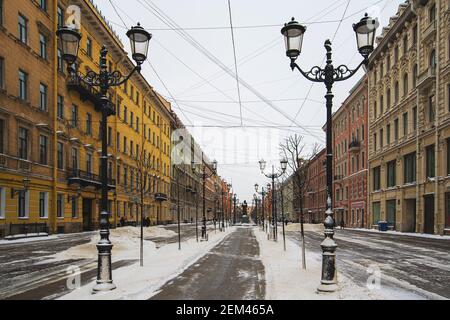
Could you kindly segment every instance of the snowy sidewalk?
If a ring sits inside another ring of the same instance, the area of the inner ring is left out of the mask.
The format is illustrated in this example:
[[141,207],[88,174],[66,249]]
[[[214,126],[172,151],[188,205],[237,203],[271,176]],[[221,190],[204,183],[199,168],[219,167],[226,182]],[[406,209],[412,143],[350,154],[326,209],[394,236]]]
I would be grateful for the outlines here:
[[[181,243],[181,252],[178,248],[178,243],[169,244],[157,250],[155,244],[150,241],[145,241],[144,252],[144,267],[140,267],[139,262],[113,271],[113,281],[117,287],[115,290],[104,293],[90,294],[95,282],[94,281],[60,298],[64,300],[83,300],[87,299],[92,300],[129,299],[141,300],[148,299],[161,287],[169,280],[176,277],[189,267],[208,252],[226,236],[236,229],[232,226],[224,232],[209,232],[209,242],[197,242],[195,238]],[[120,250],[119,258],[132,258],[139,259],[139,248],[137,245],[135,250],[130,251],[129,245],[126,250]],[[78,250],[74,249],[77,255],[83,250]],[[117,259],[114,254],[114,247],[113,250],[113,261]],[[116,239],[116,246],[119,239],[118,236]]]
[[320,253],[310,251],[306,249],[306,270],[301,269],[301,247],[288,238],[286,238],[286,253],[283,249],[283,240],[281,235],[277,243],[267,239],[267,234],[256,227],[254,231],[260,247],[260,256],[265,268],[266,280],[266,299],[272,300],[329,300],[346,299],[350,300],[361,299],[367,300],[378,299],[391,299],[392,297],[390,293],[379,290],[370,290],[366,287],[359,286],[339,272],[337,276],[339,287],[339,291],[332,293],[318,293],[317,288],[320,283],[321,275],[321,264],[322,258]]

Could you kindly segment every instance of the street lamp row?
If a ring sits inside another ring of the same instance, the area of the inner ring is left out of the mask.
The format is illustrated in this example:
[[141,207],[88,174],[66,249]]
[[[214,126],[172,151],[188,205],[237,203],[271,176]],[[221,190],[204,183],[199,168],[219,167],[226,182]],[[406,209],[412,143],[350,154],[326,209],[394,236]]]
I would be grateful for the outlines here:
[[325,97],[326,99],[327,117],[326,136],[326,150],[327,154],[326,165],[327,188],[326,217],[324,222],[325,232],[325,238],[321,245],[323,253],[322,256],[322,275],[321,284],[318,288],[319,291],[330,292],[338,290],[336,276],[335,253],[337,246],[333,238],[334,234],[333,228],[334,226],[332,204],[332,136],[332,115],[333,97],[332,88],[334,83],[346,80],[353,76],[363,65],[367,67],[370,55],[374,49],[374,43],[376,30],[379,26],[378,20],[370,17],[366,14],[358,23],[352,25],[356,36],[358,52],[362,55],[363,60],[355,69],[351,70],[345,65],[341,65],[335,68],[333,65],[331,41],[327,39],[324,44],[326,51],[326,63],[325,67],[315,66],[305,73],[295,62],[301,53],[303,41],[303,37],[306,31],[306,27],[298,23],[294,18],[281,29],[285,41],[287,57],[291,59],[290,66],[292,70],[297,69],[308,81],[324,83],[327,90]]

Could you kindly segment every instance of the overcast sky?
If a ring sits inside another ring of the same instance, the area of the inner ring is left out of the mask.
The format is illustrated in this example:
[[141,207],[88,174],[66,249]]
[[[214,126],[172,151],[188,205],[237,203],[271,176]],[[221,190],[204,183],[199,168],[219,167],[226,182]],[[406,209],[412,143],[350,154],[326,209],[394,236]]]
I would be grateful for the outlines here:
[[[174,109],[209,157],[218,161],[219,175],[231,182],[240,200],[250,203],[253,196],[255,181],[264,186],[268,181],[259,171],[258,160],[263,159],[279,168],[279,141],[288,135],[297,133],[304,136],[309,150],[314,143],[325,144],[325,133],[321,130],[327,118],[324,100],[325,89],[323,84],[313,84],[296,72],[290,71],[289,60],[285,55],[284,42],[280,28],[293,17],[307,26],[302,52],[297,62],[304,70],[323,64],[325,51],[323,45],[326,39],[332,40],[334,65],[346,64],[350,67],[356,67],[362,59],[357,50],[352,24],[360,20],[366,11],[381,22],[378,34],[397,10],[400,0],[319,0],[315,1],[295,0],[230,0],[238,73],[243,82],[239,84],[241,105],[239,101],[236,79],[219,66],[228,67],[233,75],[235,70],[228,0],[93,0],[129,49],[125,30],[138,22],[153,34],[149,52],[149,62],[143,65],[143,73],[151,85],[171,102]],[[339,107],[363,73],[361,71],[351,79],[334,85],[334,112]],[[182,37],[179,32],[186,32],[188,36]],[[175,25],[185,30],[173,30]]]

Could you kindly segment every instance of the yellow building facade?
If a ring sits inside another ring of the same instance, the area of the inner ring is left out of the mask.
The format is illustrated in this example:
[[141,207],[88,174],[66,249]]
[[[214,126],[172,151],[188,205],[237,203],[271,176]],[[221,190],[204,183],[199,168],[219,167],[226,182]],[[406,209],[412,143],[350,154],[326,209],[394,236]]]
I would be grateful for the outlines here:
[[371,225],[375,226],[380,221],[387,221],[391,228],[403,232],[414,232],[436,234],[444,234],[450,232],[450,30],[450,2],[442,0],[411,1],[401,4],[396,15],[391,17],[389,25],[383,29],[382,35],[377,39],[378,45],[371,57],[369,68],[369,178],[368,195]]
[[[68,17],[66,11],[68,5],[78,5],[81,9],[81,30],[82,38],[76,67],[82,75],[91,70],[98,72],[101,46],[105,45],[108,50],[108,62],[110,70],[119,70],[126,76],[134,67],[118,37],[90,0],[58,1],[54,0],[40,1],[21,0],[12,2],[2,0],[0,8],[0,126],[0,237],[12,234],[47,230],[51,232],[74,232],[93,229],[98,226],[100,193],[100,167],[101,137],[99,133],[101,117],[95,106],[98,97],[95,88],[84,85],[74,77],[68,75],[57,44],[55,33]],[[108,147],[109,161],[108,172],[111,189],[109,195],[109,210],[112,214],[110,222],[113,226],[140,221],[140,208],[152,223],[171,222],[173,218],[169,211],[168,197],[170,185],[170,139],[173,114],[169,103],[156,93],[142,75],[136,73],[121,87],[113,88],[110,93],[110,101],[117,113],[108,118]],[[142,169],[137,160],[144,155],[148,161],[145,170],[149,173],[143,206],[140,201]]]

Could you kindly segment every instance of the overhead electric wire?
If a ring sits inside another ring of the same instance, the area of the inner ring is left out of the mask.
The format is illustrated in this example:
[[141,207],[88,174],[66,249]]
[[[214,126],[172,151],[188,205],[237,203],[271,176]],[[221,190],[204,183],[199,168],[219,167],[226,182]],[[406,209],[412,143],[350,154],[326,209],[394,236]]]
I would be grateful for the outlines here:
[[[188,33],[181,29],[176,31],[182,38],[193,46],[215,64],[221,68],[234,78],[236,75],[226,66],[209,51],[203,46],[199,43]],[[179,27],[176,23],[161,10],[149,0],[135,0],[138,2],[147,10],[155,16],[164,23],[170,27]],[[262,100],[266,102],[266,104],[289,120],[293,121],[297,126],[305,132],[308,132],[308,130],[304,128],[294,119],[274,104],[269,101],[259,92],[241,78],[239,78],[241,84],[245,87],[256,96]],[[316,139],[320,139],[317,135]],[[310,131],[310,134],[314,136]]]
[[243,125],[242,114],[242,106],[240,88],[239,81],[238,68],[236,54],[236,49],[234,33],[233,27],[232,16],[231,4],[231,0],[228,0],[229,17],[230,23],[231,36],[232,40],[233,53],[236,78],[236,83],[240,109],[241,125]]

